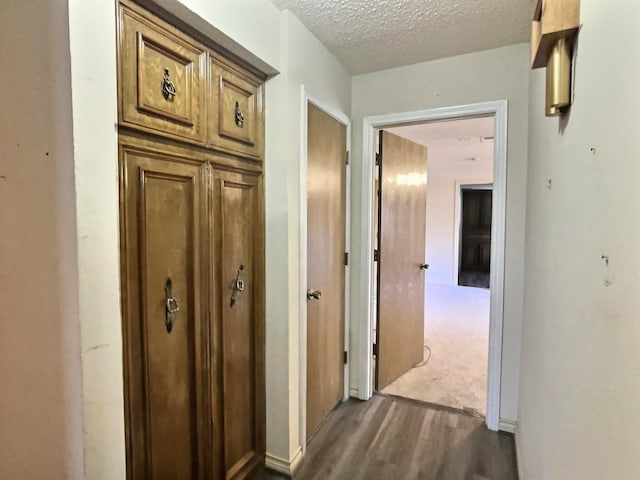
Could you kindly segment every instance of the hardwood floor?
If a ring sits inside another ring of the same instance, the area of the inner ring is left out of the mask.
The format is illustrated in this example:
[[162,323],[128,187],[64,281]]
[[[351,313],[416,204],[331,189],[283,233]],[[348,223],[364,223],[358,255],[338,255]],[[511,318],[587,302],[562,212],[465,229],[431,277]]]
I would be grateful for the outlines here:
[[416,401],[402,398],[377,395],[367,402],[349,400],[334,411],[308,445],[307,453],[293,480],[517,480],[517,473],[513,435],[488,431],[483,419],[444,409],[435,408]]

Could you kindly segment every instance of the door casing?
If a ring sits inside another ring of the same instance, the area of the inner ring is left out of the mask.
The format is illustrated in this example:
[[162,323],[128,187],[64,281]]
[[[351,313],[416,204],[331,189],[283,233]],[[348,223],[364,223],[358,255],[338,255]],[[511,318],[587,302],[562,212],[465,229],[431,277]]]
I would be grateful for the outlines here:
[[[292,472],[306,451],[307,383],[307,302],[306,293],[308,288],[307,281],[307,149],[308,103],[312,104],[339,122],[346,126],[346,138],[347,151],[351,151],[351,123],[349,117],[344,113],[310,93],[306,87],[302,84],[300,98],[300,154],[299,199],[300,203],[299,232],[300,241],[299,246],[299,364],[299,436],[301,444],[301,453],[296,455],[290,467]],[[347,353],[348,361],[344,366],[344,380],[343,401],[349,397],[349,365],[352,360],[349,347],[350,315],[350,265],[346,265],[345,270],[344,317],[344,348]],[[351,195],[351,161],[346,169],[345,252],[350,253]]]
[[484,116],[494,116],[494,159],[493,172],[494,200],[492,210],[492,250],[490,287],[491,291],[490,311],[489,356],[487,382],[487,408],[486,425],[491,430],[497,431],[500,427],[500,402],[502,359],[502,339],[504,304],[504,273],[506,192],[507,134],[508,100],[507,99],[480,103],[366,117],[363,119],[362,174],[362,246],[360,262],[360,282],[357,286],[358,303],[361,309],[357,318],[363,318],[355,328],[358,333],[358,365],[359,377],[357,397],[366,401],[373,395],[372,342],[372,330],[375,323],[375,310],[373,302],[374,280],[372,232],[374,219],[373,197],[376,144],[376,130],[406,124]]

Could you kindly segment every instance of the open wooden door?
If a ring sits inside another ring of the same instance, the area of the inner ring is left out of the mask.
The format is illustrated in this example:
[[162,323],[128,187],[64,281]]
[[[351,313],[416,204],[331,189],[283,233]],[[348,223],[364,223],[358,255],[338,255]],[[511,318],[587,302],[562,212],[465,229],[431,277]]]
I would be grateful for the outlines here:
[[424,264],[426,227],[427,148],[385,131],[380,132],[380,150],[381,154],[379,187],[378,248],[379,252],[377,305],[378,309],[376,372],[376,389],[381,390],[422,360],[424,344],[424,270],[429,267]]
[[342,124],[310,103],[308,109],[307,199],[307,261],[308,275],[307,328],[307,439],[315,432],[326,416],[343,397],[344,357],[345,221],[346,189],[346,126]]

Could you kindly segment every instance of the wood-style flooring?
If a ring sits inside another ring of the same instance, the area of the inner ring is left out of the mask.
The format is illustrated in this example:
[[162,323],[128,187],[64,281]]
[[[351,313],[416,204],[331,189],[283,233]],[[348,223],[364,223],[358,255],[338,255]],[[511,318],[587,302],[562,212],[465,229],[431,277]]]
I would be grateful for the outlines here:
[[[350,400],[339,406],[329,417],[307,446],[307,452],[300,467],[294,476],[295,480],[517,480],[517,473],[513,435],[488,431],[482,419],[454,411],[430,406],[424,403],[397,397],[376,395],[369,401]],[[282,478],[265,474],[263,480]]]

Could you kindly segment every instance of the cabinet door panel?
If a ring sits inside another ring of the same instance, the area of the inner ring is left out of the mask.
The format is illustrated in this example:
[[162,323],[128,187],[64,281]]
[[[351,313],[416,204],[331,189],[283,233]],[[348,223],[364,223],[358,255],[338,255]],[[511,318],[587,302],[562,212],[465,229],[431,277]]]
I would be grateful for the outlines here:
[[264,463],[264,338],[263,313],[263,273],[264,269],[261,203],[259,199],[262,193],[261,179],[236,173],[214,172],[214,202],[217,220],[215,224],[217,243],[215,261],[218,289],[220,295],[218,315],[215,322],[216,326],[217,380],[218,417],[223,421],[218,444],[218,458],[223,471],[221,478],[246,479]]
[[119,84],[122,122],[170,136],[202,142],[204,138],[204,92],[206,65],[206,53],[203,48],[160,20],[148,14],[142,15],[133,7],[120,5],[120,35],[119,45],[120,79]]
[[[204,453],[207,434],[202,430],[203,420],[207,418],[202,381],[206,376],[203,366],[203,357],[207,340],[207,330],[200,304],[202,292],[199,267],[201,255],[200,230],[203,188],[201,168],[175,161],[171,158],[131,151],[121,146],[121,172],[124,182],[121,194],[122,218],[124,229],[122,254],[124,258],[123,286],[125,302],[123,329],[125,348],[125,362],[128,452],[128,474],[130,479],[205,479]],[[167,309],[176,311],[168,315]]]
[[208,126],[209,134],[208,142],[213,146],[223,148],[250,158],[262,159],[264,144],[263,107],[263,88],[258,80],[229,68],[213,55],[210,66],[211,73],[210,78],[209,122]]

